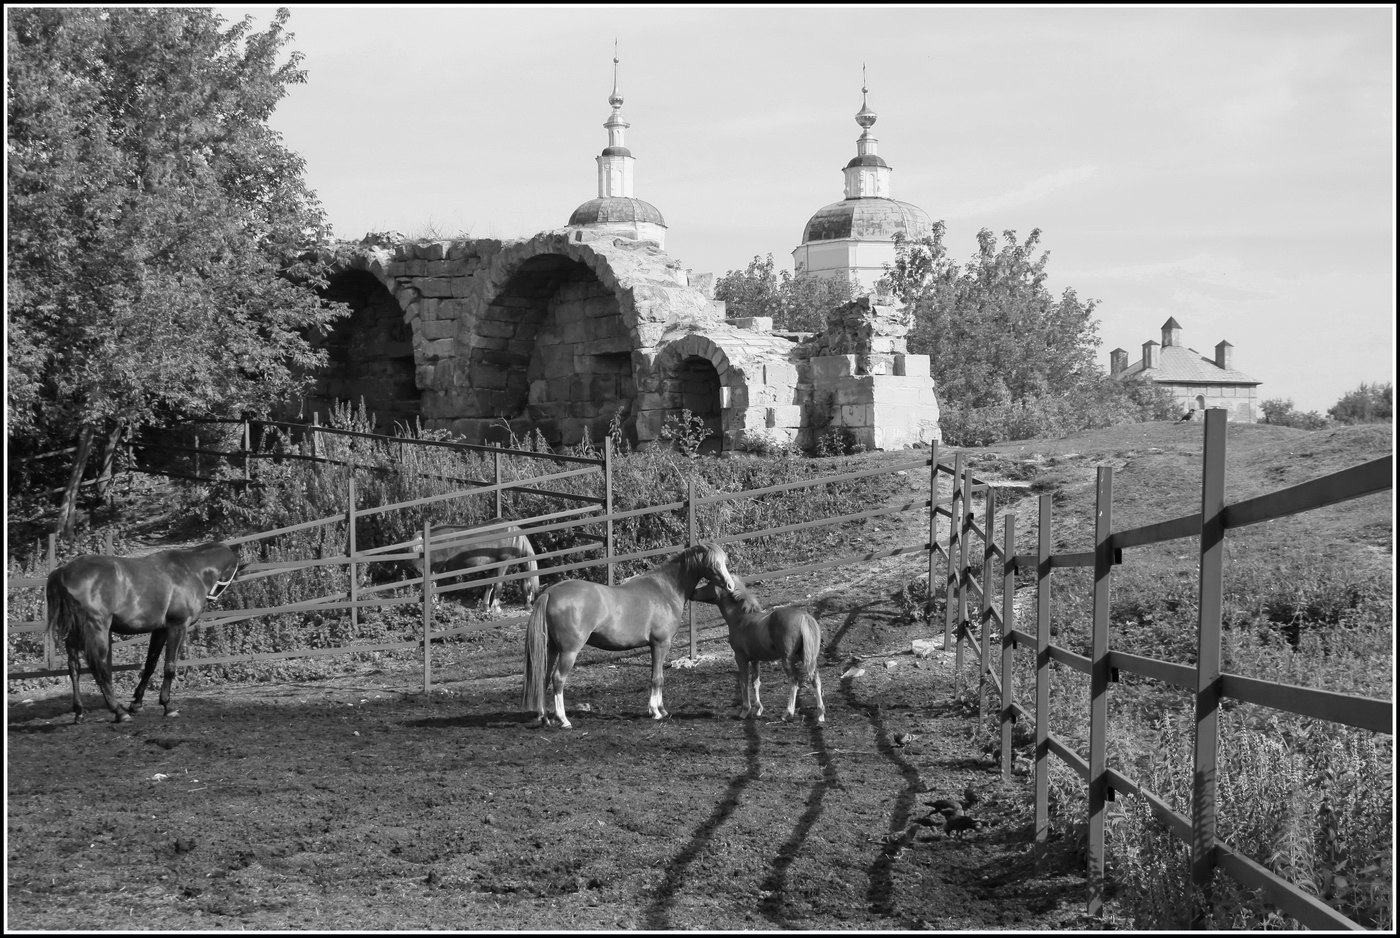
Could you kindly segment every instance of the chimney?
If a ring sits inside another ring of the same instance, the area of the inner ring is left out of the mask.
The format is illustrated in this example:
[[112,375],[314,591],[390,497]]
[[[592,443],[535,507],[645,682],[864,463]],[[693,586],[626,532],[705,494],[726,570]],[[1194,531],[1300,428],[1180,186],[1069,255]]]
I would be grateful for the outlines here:
[[1127,357],[1128,353],[1123,348],[1116,348],[1110,354],[1110,376],[1117,376],[1125,371],[1128,365]]
[[1160,367],[1160,351],[1159,344],[1154,340],[1149,340],[1142,345],[1143,353],[1143,365],[1144,369]]
[[1233,346],[1228,341],[1222,340],[1215,348],[1215,363],[1219,368],[1228,370],[1232,369],[1232,352]]
[[1182,343],[1181,328],[1180,324],[1171,316],[1162,326],[1162,347],[1181,347]]

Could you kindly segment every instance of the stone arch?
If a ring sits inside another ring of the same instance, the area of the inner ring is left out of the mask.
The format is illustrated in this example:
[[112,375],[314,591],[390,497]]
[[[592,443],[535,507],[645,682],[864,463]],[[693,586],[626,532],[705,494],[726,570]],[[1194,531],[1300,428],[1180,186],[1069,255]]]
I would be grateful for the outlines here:
[[689,408],[693,416],[700,416],[714,433],[701,448],[702,453],[734,448],[732,412],[747,400],[748,388],[742,372],[732,366],[727,352],[711,338],[699,333],[691,332],[664,346],[656,356],[651,372],[650,393],[639,398],[649,406],[638,415],[636,426],[639,440],[645,442],[657,439],[666,419],[680,416],[682,411]]
[[448,410],[453,430],[485,439],[503,433],[502,420],[517,434],[536,427],[552,445],[575,445],[586,435],[595,442],[603,438],[615,416],[633,438],[638,369],[645,371],[663,331],[680,313],[691,318],[714,310],[705,298],[685,285],[681,268],[653,244],[622,239],[575,241],[561,231],[502,246],[472,280],[458,328]]
[[327,364],[315,377],[315,381],[305,398],[308,412],[327,409],[333,401],[347,401],[357,406],[362,402],[378,428],[386,431],[398,421],[412,425],[420,415],[420,391],[416,379],[413,332],[400,303],[382,280],[363,265],[351,263],[332,273],[321,293],[323,299],[347,303],[351,314],[330,324],[329,329],[313,329],[308,338],[313,346],[327,352]]

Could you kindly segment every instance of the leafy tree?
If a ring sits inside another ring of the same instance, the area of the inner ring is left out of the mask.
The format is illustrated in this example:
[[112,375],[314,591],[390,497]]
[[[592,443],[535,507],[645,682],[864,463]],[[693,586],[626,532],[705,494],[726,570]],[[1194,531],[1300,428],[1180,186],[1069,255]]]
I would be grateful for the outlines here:
[[7,429],[13,448],[32,453],[77,438],[75,465],[60,514],[60,528],[71,531],[76,491],[96,433],[115,445],[118,428],[158,424],[195,415],[261,415],[305,383],[305,373],[322,362],[302,334],[344,313],[317,298],[326,267],[315,249],[331,237],[318,202],[303,180],[303,163],[265,123],[289,86],[305,81],[298,52],[277,63],[292,34],[283,31],[289,13],[280,8],[266,33],[252,32],[250,17],[228,28],[211,10],[189,8],[14,8],[7,15],[8,214]]
[[1074,289],[1066,289],[1057,300],[1044,285],[1049,252],[1034,256],[1041,232],[1036,228],[1023,244],[1017,241],[1015,231],[1004,231],[1004,246],[987,228],[978,233],[979,252],[960,270],[948,257],[942,242],[945,228],[938,222],[931,234],[913,242],[896,235],[896,260],[880,285],[913,307],[915,324],[908,339],[911,352],[929,355],[942,398],[961,407],[976,407],[1030,400],[1064,392],[1102,373],[1095,363],[1098,342],[1094,300],[1080,302]]
[[1264,415],[1264,423],[1310,430],[1322,429],[1330,423],[1327,418],[1315,411],[1303,412],[1294,410],[1294,402],[1290,399],[1275,398],[1263,401],[1259,407]]
[[841,279],[818,277],[797,277],[785,270],[775,273],[773,255],[769,254],[766,259],[755,256],[744,271],[731,270],[717,281],[715,287],[715,298],[726,302],[726,315],[731,318],[769,316],[773,318],[775,328],[793,331],[819,332],[827,327],[827,312],[850,301],[853,294],[850,284]]
[[1328,415],[1341,424],[1384,423],[1393,421],[1393,386],[1390,382],[1370,384],[1363,382],[1354,390],[1346,393],[1328,411]]

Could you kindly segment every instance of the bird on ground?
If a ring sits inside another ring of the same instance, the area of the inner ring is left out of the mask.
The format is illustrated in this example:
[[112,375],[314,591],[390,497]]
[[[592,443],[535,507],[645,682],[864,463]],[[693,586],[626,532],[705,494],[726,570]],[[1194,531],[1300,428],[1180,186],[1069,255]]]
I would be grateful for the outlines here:
[[980,830],[983,822],[964,815],[959,814],[948,817],[944,827],[945,833],[960,839],[961,834],[969,830]]
[[933,801],[926,803],[927,806],[933,808],[936,813],[941,813],[947,816],[961,813],[962,809],[955,803],[946,799],[937,799]]

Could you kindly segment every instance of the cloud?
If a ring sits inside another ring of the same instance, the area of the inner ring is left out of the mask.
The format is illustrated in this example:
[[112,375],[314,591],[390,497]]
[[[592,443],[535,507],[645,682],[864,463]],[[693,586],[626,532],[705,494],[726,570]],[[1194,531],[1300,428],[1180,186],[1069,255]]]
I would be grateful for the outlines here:
[[1052,193],[1084,181],[1097,173],[1098,166],[1091,164],[1086,164],[1043,176],[1019,188],[987,198],[969,201],[954,206],[942,214],[947,218],[959,218],[978,217],[1041,200]]

